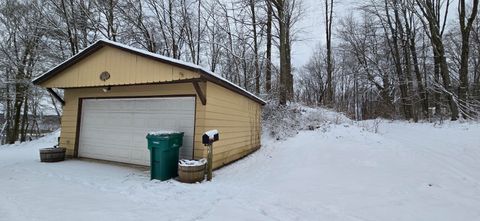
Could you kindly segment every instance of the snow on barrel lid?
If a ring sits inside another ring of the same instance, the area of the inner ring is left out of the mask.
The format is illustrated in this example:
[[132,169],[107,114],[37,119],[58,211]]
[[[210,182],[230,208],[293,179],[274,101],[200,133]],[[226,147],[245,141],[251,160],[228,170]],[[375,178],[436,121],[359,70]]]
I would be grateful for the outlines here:
[[179,165],[182,166],[186,166],[186,167],[190,166],[194,167],[192,166],[198,166],[205,165],[207,162],[208,161],[204,158],[203,158],[199,160],[192,160],[182,159],[179,161]]

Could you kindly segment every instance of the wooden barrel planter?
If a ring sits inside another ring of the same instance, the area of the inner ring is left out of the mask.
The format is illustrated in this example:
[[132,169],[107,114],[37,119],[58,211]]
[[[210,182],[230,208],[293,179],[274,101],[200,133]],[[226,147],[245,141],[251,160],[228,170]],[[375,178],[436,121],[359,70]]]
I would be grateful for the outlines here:
[[205,176],[205,167],[207,162],[206,159],[196,160],[187,160],[183,159],[179,161],[178,166],[178,173],[179,177],[178,178],[180,182],[189,183],[194,183],[203,181]]
[[46,148],[40,149],[40,158],[41,162],[57,162],[62,161],[65,159],[65,155],[66,149],[64,148],[59,148],[53,147],[55,148]]

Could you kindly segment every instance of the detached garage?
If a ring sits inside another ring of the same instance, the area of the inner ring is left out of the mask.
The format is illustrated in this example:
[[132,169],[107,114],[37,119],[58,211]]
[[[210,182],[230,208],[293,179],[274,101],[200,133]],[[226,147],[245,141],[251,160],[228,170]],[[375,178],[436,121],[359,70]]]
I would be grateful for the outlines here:
[[[106,40],[100,40],[68,60],[35,79],[34,83],[45,88],[64,105],[61,126],[60,146],[67,148],[67,156],[96,159],[141,165],[149,165],[149,154],[145,137],[149,131],[164,130],[184,131],[183,146],[180,150],[180,158],[197,159],[207,156],[206,150],[200,141],[203,132],[214,129],[219,129],[221,138],[214,146],[214,168],[217,168],[251,153],[260,147],[261,106],[265,104],[263,100],[226,80],[198,66]],[[64,98],[59,97],[52,88],[64,89]]]

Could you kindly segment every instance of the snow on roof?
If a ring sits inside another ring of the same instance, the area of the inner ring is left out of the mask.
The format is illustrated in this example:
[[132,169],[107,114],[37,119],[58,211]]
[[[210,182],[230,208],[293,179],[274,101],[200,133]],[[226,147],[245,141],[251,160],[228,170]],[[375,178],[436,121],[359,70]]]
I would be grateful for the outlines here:
[[266,103],[265,101],[257,96],[241,87],[226,79],[198,65],[169,57],[161,55],[141,49],[140,49],[133,47],[120,43],[109,40],[105,40],[103,39],[97,41],[102,41],[107,43],[133,51],[153,57],[154,57],[174,63],[200,70],[204,72],[237,88],[262,101],[262,102]]
[[232,86],[253,97],[261,102],[266,103],[263,99],[250,92],[228,80],[210,71],[205,68],[198,65],[169,57],[158,54],[141,49],[129,46],[124,44],[109,40],[105,39],[100,39],[88,47],[84,49],[72,57],[52,68],[43,74],[35,78],[33,82],[37,81],[64,65],[73,60],[78,56],[84,51],[101,43],[106,43],[107,45],[111,45],[148,56],[160,59],[169,62],[200,71],[228,84],[228,85]]

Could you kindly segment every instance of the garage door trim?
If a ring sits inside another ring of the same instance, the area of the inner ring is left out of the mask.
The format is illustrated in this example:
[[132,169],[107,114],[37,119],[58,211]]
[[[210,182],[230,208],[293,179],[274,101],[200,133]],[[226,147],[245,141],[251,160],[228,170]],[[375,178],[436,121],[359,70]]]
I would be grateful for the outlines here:
[[82,112],[82,105],[84,100],[91,99],[120,99],[153,98],[163,98],[186,97],[193,97],[194,99],[194,118],[192,146],[192,155],[194,158],[195,154],[195,144],[196,124],[197,102],[197,96],[194,94],[183,94],[181,95],[163,95],[141,96],[119,96],[97,97],[82,97],[78,99],[77,123],[76,128],[76,133],[73,158],[78,158],[79,156],[79,143],[81,126]]

